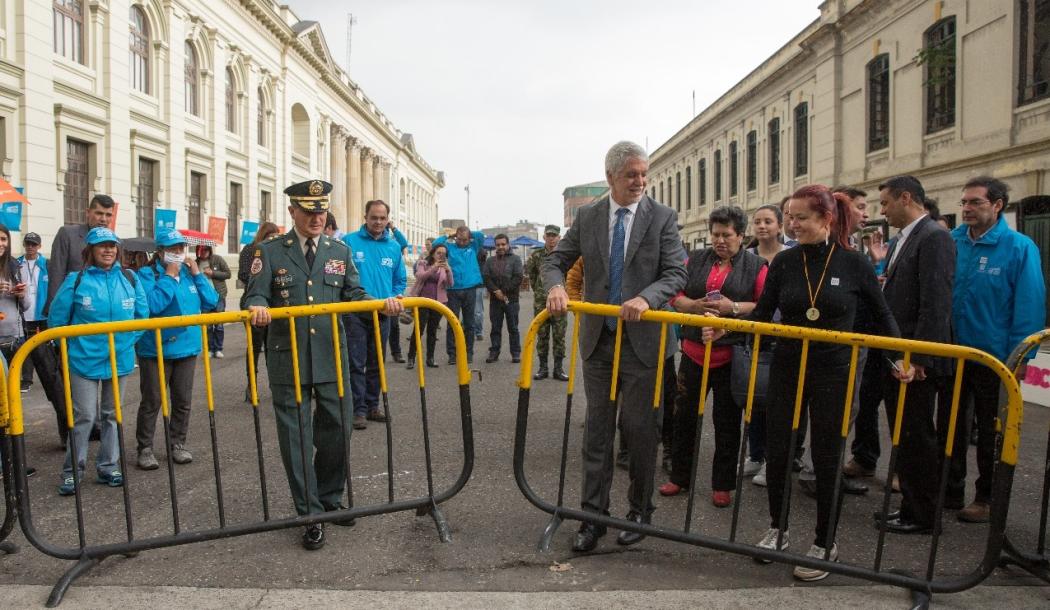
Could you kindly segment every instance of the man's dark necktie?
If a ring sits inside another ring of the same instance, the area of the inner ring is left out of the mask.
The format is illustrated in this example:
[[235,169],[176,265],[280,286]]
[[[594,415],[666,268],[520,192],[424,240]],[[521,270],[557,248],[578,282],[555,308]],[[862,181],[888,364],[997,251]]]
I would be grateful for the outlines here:
[[[610,254],[609,277],[609,288],[608,303],[619,306],[622,302],[622,279],[624,264],[625,242],[625,232],[624,219],[629,210],[625,208],[621,208],[616,211],[616,221],[613,231],[613,236]],[[615,330],[617,321],[616,317],[605,317],[605,324],[611,330]]]
[[314,242],[312,238],[308,238],[306,245],[305,259],[309,266],[312,270],[316,256]]

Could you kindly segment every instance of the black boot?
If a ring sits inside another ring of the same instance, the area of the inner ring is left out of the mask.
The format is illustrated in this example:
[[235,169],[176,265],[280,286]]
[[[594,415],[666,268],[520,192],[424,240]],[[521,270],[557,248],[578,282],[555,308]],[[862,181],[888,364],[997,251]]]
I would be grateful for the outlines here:
[[554,361],[553,372],[552,377],[557,380],[564,381],[569,381],[569,376],[564,372],[561,358],[555,358]]
[[536,380],[546,379],[549,375],[548,364],[546,358],[539,360],[539,370],[534,374],[533,379]]

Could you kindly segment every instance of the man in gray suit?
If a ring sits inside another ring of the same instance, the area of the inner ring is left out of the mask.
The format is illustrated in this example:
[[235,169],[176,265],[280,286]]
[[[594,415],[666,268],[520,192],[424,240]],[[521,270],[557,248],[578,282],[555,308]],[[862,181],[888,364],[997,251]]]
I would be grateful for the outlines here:
[[[564,275],[580,256],[585,260],[584,301],[618,305],[625,324],[618,377],[618,404],[622,412],[622,432],[630,457],[629,520],[649,524],[653,505],[651,499],[662,412],[652,408],[658,362],[678,348],[671,341],[666,354],[659,354],[660,326],[654,323],[637,323],[645,310],[660,308],[685,286],[687,275],[684,265],[686,258],[677,227],[677,214],[669,207],[658,204],[645,195],[648,166],[647,154],[639,145],[626,141],[615,144],[606,155],[605,168],[611,195],[581,208],[569,231],[543,265],[543,285],[548,286],[547,307],[552,315],[564,315],[569,298],[563,286]],[[607,515],[613,473],[613,443],[616,429],[617,405],[610,405],[608,398],[612,375],[616,319],[589,316],[582,319],[580,342],[587,406],[583,448],[583,474],[582,509]],[[593,551],[606,528],[584,522],[576,535],[572,550],[579,552]],[[640,541],[645,536],[625,531],[619,534],[618,543],[626,546]]]

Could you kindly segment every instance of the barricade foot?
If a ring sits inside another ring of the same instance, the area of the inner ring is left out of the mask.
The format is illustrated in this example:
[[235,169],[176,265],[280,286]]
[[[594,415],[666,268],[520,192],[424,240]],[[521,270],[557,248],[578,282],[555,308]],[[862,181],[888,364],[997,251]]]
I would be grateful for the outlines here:
[[910,590],[911,602],[910,610],[928,610],[932,601],[932,597],[928,592],[916,590]]
[[97,558],[82,558],[61,577],[52,590],[46,603],[46,607],[51,608],[57,607],[62,601],[66,592],[73,582],[75,580],[99,564],[101,560]]
[[1043,556],[1031,553],[1024,552],[1016,548],[1008,538],[1004,538],[1002,553],[998,563],[998,567],[1003,568],[1013,565],[1046,582],[1050,583],[1050,560]]
[[7,541],[0,543],[0,552],[7,554],[14,554],[18,552],[18,547],[14,543]]
[[450,528],[446,519],[441,511],[436,504],[432,504],[430,508],[430,514],[434,521],[437,528],[440,541],[446,543],[451,542],[451,537]]
[[545,528],[537,547],[540,552],[548,553],[554,536],[555,535],[563,520],[557,513],[555,513]]

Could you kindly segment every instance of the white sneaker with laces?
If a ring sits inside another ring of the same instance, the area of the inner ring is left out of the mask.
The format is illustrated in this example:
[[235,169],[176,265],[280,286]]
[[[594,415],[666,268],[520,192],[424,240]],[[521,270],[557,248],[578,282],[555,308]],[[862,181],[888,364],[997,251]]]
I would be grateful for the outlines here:
[[767,464],[763,463],[755,476],[753,477],[752,482],[755,486],[765,487],[767,486],[766,471],[766,465]]
[[[793,573],[794,577],[799,580],[807,582],[819,581],[825,578],[830,574],[827,571],[814,568],[809,568],[801,566],[796,566]],[[805,556],[810,558],[825,559],[826,549],[815,544],[813,544]],[[826,558],[829,561],[837,561],[837,544],[833,544],[830,553]]]
[[223,359],[224,357],[224,355],[222,351],[220,350],[221,351],[217,351],[214,353],[214,357],[218,359]]
[[743,474],[745,476],[752,476],[758,473],[764,465],[764,461],[755,461],[750,458],[746,458],[744,463]]
[[[789,549],[789,531],[784,531],[781,537],[779,528],[769,528],[762,539],[755,545],[761,548],[771,550],[779,550],[783,551]],[[759,563],[766,564],[771,563],[770,561],[756,558],[755,561]],[[777,541],[779,535],[782,540],[778,549],[777,545]]]

